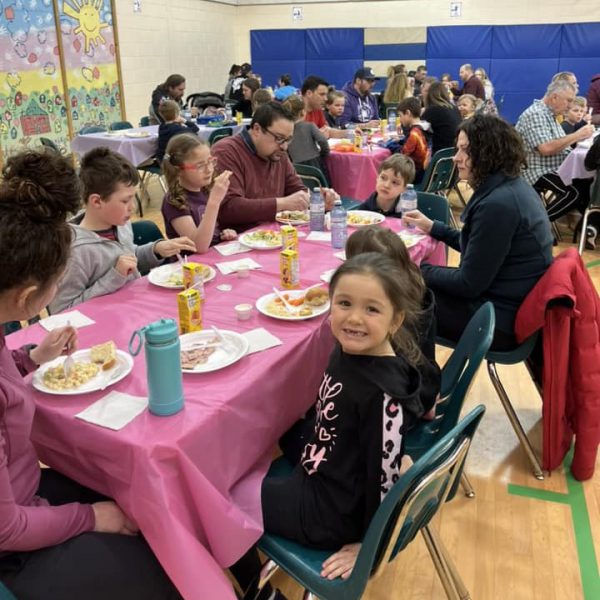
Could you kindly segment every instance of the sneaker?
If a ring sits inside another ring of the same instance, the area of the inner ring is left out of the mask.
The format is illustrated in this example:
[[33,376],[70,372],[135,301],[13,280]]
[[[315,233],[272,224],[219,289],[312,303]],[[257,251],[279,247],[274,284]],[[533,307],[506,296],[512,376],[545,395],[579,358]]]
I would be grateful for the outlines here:
[[586,234],[585,249],[590,250],[596,250],[596,240],[598,233],[595,227],[588,225],[586,228]]

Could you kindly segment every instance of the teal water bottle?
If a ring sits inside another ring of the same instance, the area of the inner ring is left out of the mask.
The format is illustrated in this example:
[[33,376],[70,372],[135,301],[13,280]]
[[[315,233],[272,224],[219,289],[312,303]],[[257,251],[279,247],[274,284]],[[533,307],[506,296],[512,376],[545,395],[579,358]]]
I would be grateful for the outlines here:
[[[177,325],[174,319],[161,319],[134,332],[129,343],[129,351],[134,357],[138,354],[144,342],[148,389],[148,407],[150,412],[159,416],[168,416],[179,412],[183,407],[184,402],[180,353],[180,344]],[[137,339],[137,347],[134,345]]]

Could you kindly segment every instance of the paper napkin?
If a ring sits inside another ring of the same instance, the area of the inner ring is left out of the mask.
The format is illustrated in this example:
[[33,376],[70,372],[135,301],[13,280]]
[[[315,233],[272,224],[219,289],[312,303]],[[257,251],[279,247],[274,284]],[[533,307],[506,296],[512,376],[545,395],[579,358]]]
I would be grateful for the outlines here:
[[223,256],[228,256],[240,253],[250,252],[253,250],[237,241],[234,241],[229,243],[217,245],[213,247]]
[[51,331],[56,328],[66,326],[70,323],[70,325],[76,328],[81,328],[90,325],[95,324],[95,321],[81,313],[80,311],[76,310],[54,315],[53,315],[43,319],[39,322],[42,327],[48,331]]
[[320,275],[320,279],[325,282],[329,283],[334,273],[335,273],[336,269],[331,269],[324,272]]
[[248,340],[250,345],[249,347],[248,354],[252,353],[262,351],[275,346],[282,345],[282,341],[263,328],[257,328],[241,334]]
[[220,263],[216,263],[215,267],[216,266],[222,274],[227,275],[236,272],[240,269],[258,269],[263,267],[251,258],[246,258],[233,261],[226,262]]
[[146,409],[148,402],[147,398],[132,396],[128,394],[115,391],[113,391],[95,402],[81,412],[75,415],[76,418],[114,430],[119,430],[121,429]]
[[340,252],[335,252],[334,255],[337,258],[343,261],[347,260],[346,259],[346,256],[345,251],[338,251]]
[[407,248],[409,248],[418,243],[421,239],[425,237],[425,235],[421,233],[413,232],[403,230],[398,233],[399,236],[405,244]]
[[311,231],[313,232],[309,233],[306,239],[309,241],[320,241],[331,242],[331,232]]

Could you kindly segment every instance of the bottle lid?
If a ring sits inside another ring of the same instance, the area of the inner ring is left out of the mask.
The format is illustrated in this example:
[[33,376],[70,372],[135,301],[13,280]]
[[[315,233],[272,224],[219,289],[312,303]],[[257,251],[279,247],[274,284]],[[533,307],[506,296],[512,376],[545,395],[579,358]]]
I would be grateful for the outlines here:
[[166,343],[178,337],[178,331],[176,322],[172,319],[162,319],[150,324],[144,328],[144,333],[147,343],[161,344]]
[[313,193],[317,193],[320,194],[321,192],[321,188],[319,187],[315,187],[312,189]]
[[334,206],[342,206],[342,202],[341,199],[336,199],[334,203]]

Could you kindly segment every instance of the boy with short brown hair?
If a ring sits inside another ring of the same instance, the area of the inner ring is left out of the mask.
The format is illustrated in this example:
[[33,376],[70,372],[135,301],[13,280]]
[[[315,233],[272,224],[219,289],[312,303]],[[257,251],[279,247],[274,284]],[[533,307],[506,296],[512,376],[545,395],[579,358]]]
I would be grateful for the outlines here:
[[414,161],[415,169],[414,183],[421,183],[426,166],[429,162],[431,154],[429,143],[429,139],[430,135],[428,123],[422,122],[420,118],[421,112],[421,103],[417,98],[409,97],[400,102],[398,106],[398,115],[403,129],[407,131],[405,140],[400,152],[409,157]]

